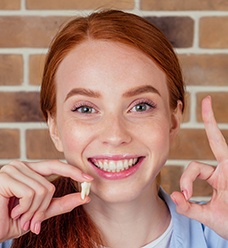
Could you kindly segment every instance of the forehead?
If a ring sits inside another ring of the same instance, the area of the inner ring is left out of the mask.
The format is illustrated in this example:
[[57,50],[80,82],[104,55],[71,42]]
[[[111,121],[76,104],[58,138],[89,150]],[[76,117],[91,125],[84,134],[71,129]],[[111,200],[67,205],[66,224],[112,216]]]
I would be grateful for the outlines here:
[[68,87],[74,87],[96,88],[96,86],[100,87],[102,82],[102,87],[118,86],[119,88],[136,87],[142,84],[152,84],[160,91],[167,91],[166,75],[156,64],[151,58],[139,50],[128,45],[117,42],[98,40],[88,40],[73,48],[61,62],[57,71],[56,76],[57,90],[61,88],[61,92],[67,90]]

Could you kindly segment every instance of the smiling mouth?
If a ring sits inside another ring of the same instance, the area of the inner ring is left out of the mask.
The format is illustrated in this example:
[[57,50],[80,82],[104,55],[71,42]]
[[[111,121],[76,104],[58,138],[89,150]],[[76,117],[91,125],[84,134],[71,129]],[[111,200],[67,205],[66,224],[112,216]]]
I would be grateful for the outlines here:
[[100,159],[89,159],[91,163],[97,167],[98,168],[106,172],[117,173],[122,171],[127,170],[132,167],[136,165],[139,162],[140,158],[139,156],[138,158],[134,158],[119,160]]

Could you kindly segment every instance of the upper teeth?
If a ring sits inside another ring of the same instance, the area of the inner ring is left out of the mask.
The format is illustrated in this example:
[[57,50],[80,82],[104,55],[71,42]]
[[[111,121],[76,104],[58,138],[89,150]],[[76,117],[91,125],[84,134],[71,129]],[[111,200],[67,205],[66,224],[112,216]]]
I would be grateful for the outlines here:
[[129,168],[133,165],[137,163],[138,159],[139,158],[131,158],[133,159],[116,160],[118,161],[112,160],[99,160],[93,159],[93,162],[96,166],[105,171],[112,172],[119,172],[125,170]]

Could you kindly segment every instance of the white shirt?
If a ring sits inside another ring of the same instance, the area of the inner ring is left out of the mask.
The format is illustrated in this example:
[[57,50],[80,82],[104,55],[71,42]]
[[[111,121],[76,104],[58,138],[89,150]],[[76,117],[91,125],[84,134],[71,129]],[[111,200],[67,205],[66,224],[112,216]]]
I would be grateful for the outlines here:
[[169,248],[170,246],[170,242],[172,234],[173,228],[172,220],[171,220],[169,225],[165,232],[159,237],[155,240],[148,244],[142,247],[143,248]]

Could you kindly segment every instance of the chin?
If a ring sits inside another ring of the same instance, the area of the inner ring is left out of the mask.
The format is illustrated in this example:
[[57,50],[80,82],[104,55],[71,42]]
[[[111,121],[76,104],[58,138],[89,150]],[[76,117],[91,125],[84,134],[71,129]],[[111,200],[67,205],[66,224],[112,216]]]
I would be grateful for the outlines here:
[[[147,194],[146,198],[147,196],[148,198],[148,192],[146,193],[145,191],[145,185],[143,186],[128,184],[123,184],[119,182],[119,184],[117,181],[117,185],[113,185],[108,182],[109,185],[104,186],[104,185],[96,187],[96,190],[93,191],[90,196],[91,198],[91,204],[93,200],[93,198],[108,203],[129,203],[137,200],[137,201],[145,195],[144,193],[145,193]],[[151,189],[151,193],[152,195],[152,191]]]

